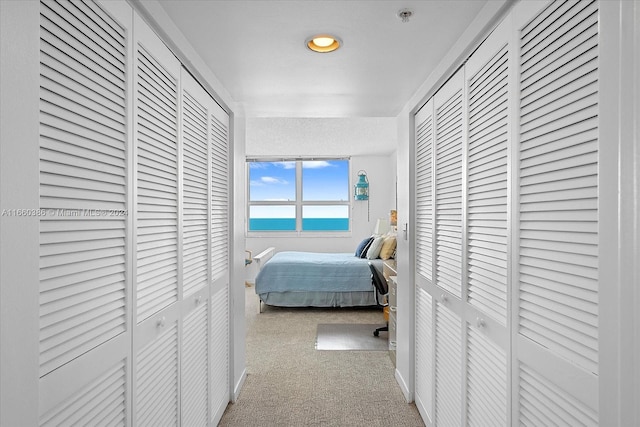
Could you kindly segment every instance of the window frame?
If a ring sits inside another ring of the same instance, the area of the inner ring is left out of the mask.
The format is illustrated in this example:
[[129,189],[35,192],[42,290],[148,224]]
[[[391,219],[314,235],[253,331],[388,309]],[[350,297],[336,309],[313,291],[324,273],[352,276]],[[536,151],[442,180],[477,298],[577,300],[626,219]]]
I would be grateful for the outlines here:
[[[280,158],[267,158],[269,157],[251,158],[247,157],[245,161],[246,175],[246,211],[245,232],[246,237],[347,237],[352,235],[352,220],[353,198],[351,192],[351,157],[340,157]],[[348,167],[347,200],[341,201],[336,200],[330,201],[313,200],[309,201],[302,200],[303,186],[303,170],[302,163],[309,161],[347,161]],[[251,162],[296,162],[295,181],[295,201],[250,201],[251,192],[250,167]],[[306,231],[302,230],[302,215],[304,206],[348,206],[348,230],[341,230],[337,231],[323,230],[316,231],[310,230]],[[286,231],[272,230],[257,230],[251,231],[249,227],[250,221],[250,210],[252,206],[295,206],[296,231]]]

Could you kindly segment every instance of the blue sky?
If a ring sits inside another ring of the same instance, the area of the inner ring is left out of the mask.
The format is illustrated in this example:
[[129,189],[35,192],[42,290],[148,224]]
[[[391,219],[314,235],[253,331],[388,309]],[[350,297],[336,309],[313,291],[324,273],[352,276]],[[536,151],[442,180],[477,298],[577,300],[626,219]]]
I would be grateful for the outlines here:
[[[337,161],[303,161],[303,200],[309,201],[328,200],[349,201],[349,189],[348,180],[349,167],[347,159]],[[252,201],[282,201],[295,200],[295,168],[296,162],[251,162],[250,167],[250,197]]]

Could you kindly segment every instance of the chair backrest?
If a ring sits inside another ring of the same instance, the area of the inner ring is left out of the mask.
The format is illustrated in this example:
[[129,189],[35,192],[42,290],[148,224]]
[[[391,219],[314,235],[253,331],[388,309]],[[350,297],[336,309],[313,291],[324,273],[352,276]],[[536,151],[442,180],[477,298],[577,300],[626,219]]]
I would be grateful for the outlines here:
[[376,301],[380,305],[384,306],[387,304],[381,304],[378,300],[377,296],[378,294],[384,297],[384,296],[388,295],[388,287],[387,282],[382,273],[373,263],[369,262],[368,264],[372,274],[371,276],[373,285],[376,290]]

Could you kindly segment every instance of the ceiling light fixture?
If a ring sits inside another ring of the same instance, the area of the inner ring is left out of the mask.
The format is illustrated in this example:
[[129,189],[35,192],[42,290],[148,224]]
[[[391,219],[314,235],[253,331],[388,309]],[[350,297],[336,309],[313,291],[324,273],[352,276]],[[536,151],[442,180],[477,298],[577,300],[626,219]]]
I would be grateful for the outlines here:
[[311,51],[322,53],[326,53],[334,51],[338,49],[342,44],[342,43],[337,37],[325,34],[322,34],[313,36],[306,40],[306,45]]

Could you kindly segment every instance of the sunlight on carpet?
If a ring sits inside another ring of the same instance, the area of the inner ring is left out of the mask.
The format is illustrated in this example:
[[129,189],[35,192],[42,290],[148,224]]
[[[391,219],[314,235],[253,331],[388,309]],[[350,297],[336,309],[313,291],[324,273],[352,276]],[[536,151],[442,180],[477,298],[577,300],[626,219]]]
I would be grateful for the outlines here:
[[378,337],[373,336],[373,331],[377,328],[384,325],[376,324],[343,324],[332,323],[328,324],[317,324],[316,350],[356,350],[379,351],[384,351],[388,350],[388,337],[387,332],[381,332]]

